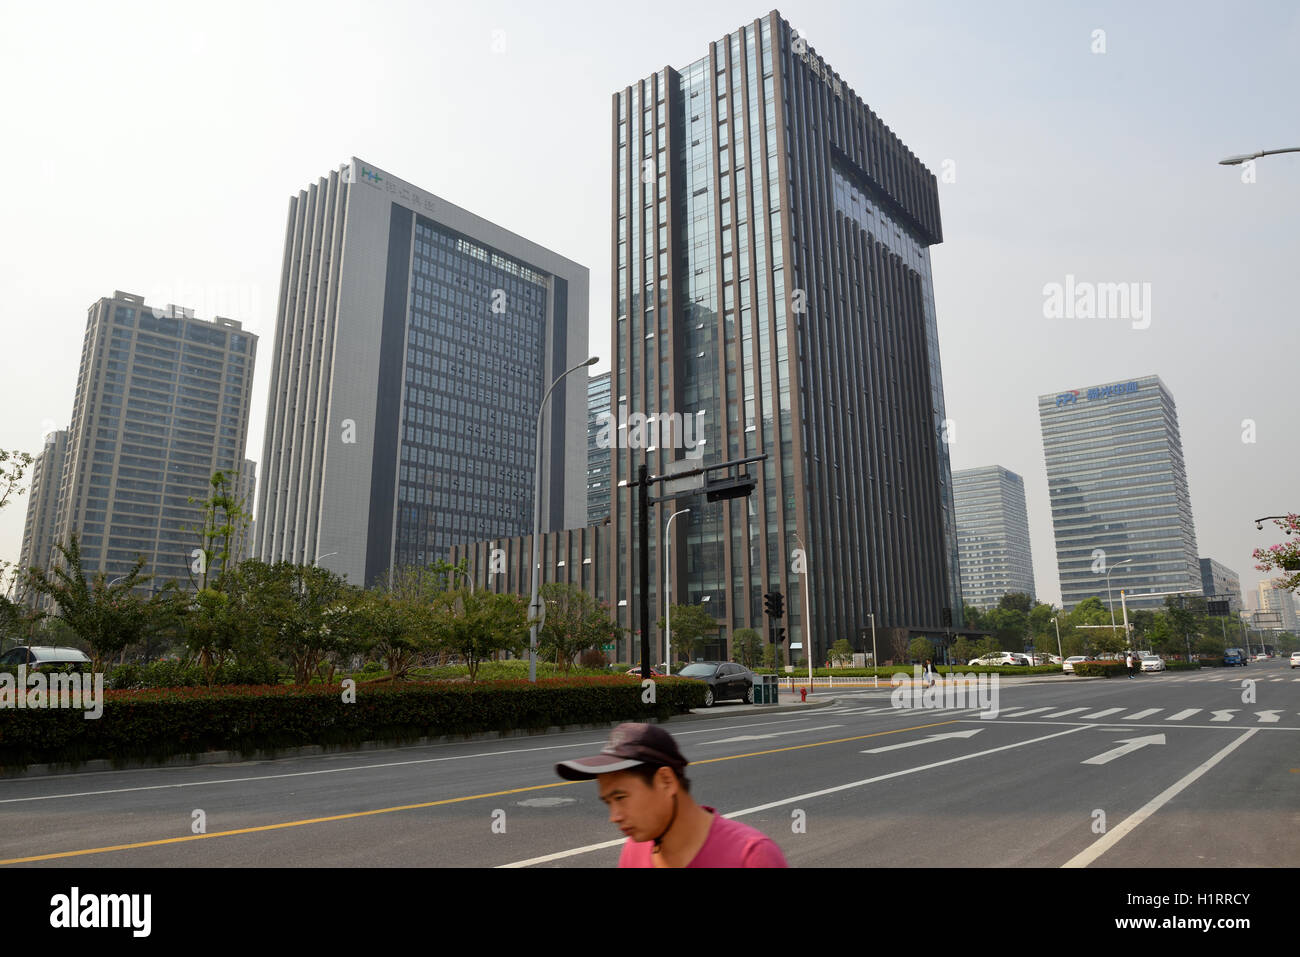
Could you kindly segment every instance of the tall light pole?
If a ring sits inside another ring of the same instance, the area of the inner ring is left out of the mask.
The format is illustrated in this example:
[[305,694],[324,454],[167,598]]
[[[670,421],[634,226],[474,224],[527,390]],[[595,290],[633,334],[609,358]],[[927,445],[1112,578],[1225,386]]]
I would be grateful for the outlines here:
[[1108,569],[1106,577],[1107,582],[1108,600],[1112,621],[1112,635],[1116,625],[1113,606],[1113,599],[1110,588],[1109,579],[1111,572],[1122,565],[1131,563],[1133,559],[1127,559],[1112,566]]
[[1300,152],[1300,147],[1295,148],[1284,148],[1272,150],[1264,150],[1249,154],[1233,155],[1219,161],[1219,165],[1236,165],[1259,158],[1263,156],[1283,153]]
[[689,513],[691,509],[682,509],[671,514],[666,522],[665,535],[664,560],[665,566],[665,597],[664,601],[665,613],[666,660],[666,674],[671,675],[671,624],[670,620],[671,610],[670,590],[671,586],[670,569],[671,552],[670,547],[670,536],[672,520],[678,516]]
[[542,467],[542,440],[543,418],[547,402],[553,390],[565,377],[578,370],[595,364],[600,360],[593,356],[583,362],[567,370],[555,379],[542,398],[537,416],[534,491],[534,512],[531,571],[532,585],[529,613],[530,621],[529,682],[536,683],[536,652],[543,607],[539,599],[540,569],[541,501]]
[[874,613],[868,613],[871,620],[872,638],[872,659],[874,687],[878,688],[878,660],[876,652],[876,631]]
[[801,619],[802,641],[808,662],[809,676],[809,690],[812,691],[813,683],[813,654],[811,634],[809,603],[808,552],[802,540],[797,532],[791,532],[803,554],[802,570],[803,586],[803,599],[801,605]]
[[1051,621],[1054,624],[1058,641],[1058,657],[1064,659],[1060,636],[1058,619],[1054,616]]
[[339,554],[338,550],[333,552],[317,555],[312,564],[315,567],[322,558],[329,557]]

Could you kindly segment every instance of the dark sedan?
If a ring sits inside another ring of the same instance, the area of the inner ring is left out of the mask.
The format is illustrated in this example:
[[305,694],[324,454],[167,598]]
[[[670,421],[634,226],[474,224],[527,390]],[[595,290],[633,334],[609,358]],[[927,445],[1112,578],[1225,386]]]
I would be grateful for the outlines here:
[[708,686],[705,699],[705,706],[710,707],[719,700],[739,699],[747,703],[754,703],[755,674],[739,664],[718,662],[700,662],[683,667],[677,676],[704,681]]

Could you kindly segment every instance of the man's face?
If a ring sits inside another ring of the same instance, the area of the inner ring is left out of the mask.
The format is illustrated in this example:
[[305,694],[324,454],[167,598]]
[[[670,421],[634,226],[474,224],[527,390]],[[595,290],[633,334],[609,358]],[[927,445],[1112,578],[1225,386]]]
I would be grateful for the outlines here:
[[610,809],[609,820],[620,828],[625,835],[638,842],[653,840],[667,828],[672,817],[677,780],[670,768],[659,768],[650,786],[640,775],[629,771],[621,771],[602,774],[597,777],[600,798]]

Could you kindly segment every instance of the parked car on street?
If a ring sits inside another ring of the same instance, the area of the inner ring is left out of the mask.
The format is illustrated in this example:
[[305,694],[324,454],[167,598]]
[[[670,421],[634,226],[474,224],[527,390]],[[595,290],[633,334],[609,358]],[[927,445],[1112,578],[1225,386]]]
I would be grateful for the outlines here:
[[1149,655],[1141,657],[1141,671],[1146,672],[1162,672],[1166,670],[1165,662],[1159,656],[1153,655]]
[[751,705],[754,701],[754,687],[756,675],[741,665],[727,662],[698,662],[684,667],[677,675],[681,677],[703,681],[709,686],[705,699],[705,707],[711,707],[718,701],[738,698]]
[[1296,651],[1291,654],[1290,663],[1291,668],[1293,669],[1300,665],[1300,651]]
[[1073,674],[1074,672],[1074,664],[1080,662],[1092,661],[1097,659],[1087,656],[1072,656],[1065,659],[1062,665],[1063,672]]
[[74,648],[47,646],[17,646],[0,656],[0,666],[10,666],[25,665],[29,668],[46,667],[69,668],[80,671],[92,661],[84,652]]

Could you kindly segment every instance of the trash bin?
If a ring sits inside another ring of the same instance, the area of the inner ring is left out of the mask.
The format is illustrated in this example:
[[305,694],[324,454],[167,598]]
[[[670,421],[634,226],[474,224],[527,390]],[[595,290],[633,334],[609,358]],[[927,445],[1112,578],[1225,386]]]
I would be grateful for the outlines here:
[[754,704],[777,704],[779,700],[779,679],[777,675],[755,675],[756,680],[754,686]]

